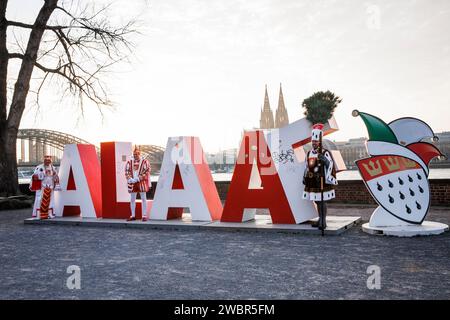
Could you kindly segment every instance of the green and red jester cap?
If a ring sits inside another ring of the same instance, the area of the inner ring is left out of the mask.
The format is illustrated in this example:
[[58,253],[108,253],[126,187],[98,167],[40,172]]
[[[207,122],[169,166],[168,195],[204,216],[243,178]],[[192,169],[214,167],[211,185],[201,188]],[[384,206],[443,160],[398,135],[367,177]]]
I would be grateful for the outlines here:
[[422,223],[428,211],[430,198],[429,184],[427,178],[429,171],[428,164],[434,157],[441,156],[440,152],[433,144],[421,141],[427,138],[434,138],[434,133],[426,123],[416,118],[401,118],[387,124],[379,118],[372,115],[354,110],[351,115],[361,117],[365,123],[369,136],[367,147],[368,152],[371,157],[356,161],[356,164],[367,187],[378,204],[390,213],[401,220],[416,224]]

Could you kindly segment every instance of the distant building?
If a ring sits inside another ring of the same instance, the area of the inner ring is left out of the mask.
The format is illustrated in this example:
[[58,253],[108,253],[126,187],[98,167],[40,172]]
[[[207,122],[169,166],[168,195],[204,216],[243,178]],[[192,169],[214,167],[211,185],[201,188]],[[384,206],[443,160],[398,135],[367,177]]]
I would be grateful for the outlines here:
[[346,165],[347,169],[356,169],[355,161],[364,158],[369,157],[366,148],[366,143],[367,139],[362,137],[358,138],[351,139],[347,141],[341,142],[335,142],[336,147],[340,152]]
[[[339,150],[348,170],[356,170],[355,161],[368,157],[369,157],[366,147],[367,138],[363,137],[358,138],[354,138],[347,141],[342,141],[334,142],[327,139],[323,139],[324,147],[330,150]],[[228,149],[214,153],[207,153],[206,155],[207,161],[211,169],[216,172],[231,172],[233,171],[238,152],[238,149]],[[444,160],[434,159],[430,165],[433,168],[450,168],[450,132],[444,132],[435,134],[440,139],[435,144],[443,154],[448,157]],[[306,152],[311,149],[311,144],[309,143],[304,146]]]
[[271,109],[267,90],[267,86],[266,84],[265,91],[264,104],[261,110],[260,119],[260,129],[266,129],[279,128],[289,124],[289,120],[287,110],[285,106],[283,94],[281,84],[280,85],[278,105],[275,115],[275,119]]
[[206,153],[206,159],[209,166],[212,171],[217,172],[232,172],[237,158],[238,149],[233,148],[232,149],[228,149],[220,151],[216,153]]
[[[335,142],[336,146],[340,152],[348,169],[356,169],[355,161],[369,156],[367,152],[366,147],[367,138],[355,138],[347,141],[341,142]],[[439,139],[439,141],[434,143],[436,146],[443,154],[447,156],[447,159],[435,159],[430,163],[430,167],[439,168],[450,168],[450,132],[444,132],[440,133],[436,133],[436,135]]]
[[432,160],[431,165],[433,167],[449,168],[450,166],[450,132],[448,131],[446,132],[436,133],[436,136],[440,139],[435,144],[438,149],[446,156],[446,159],[436,159]]

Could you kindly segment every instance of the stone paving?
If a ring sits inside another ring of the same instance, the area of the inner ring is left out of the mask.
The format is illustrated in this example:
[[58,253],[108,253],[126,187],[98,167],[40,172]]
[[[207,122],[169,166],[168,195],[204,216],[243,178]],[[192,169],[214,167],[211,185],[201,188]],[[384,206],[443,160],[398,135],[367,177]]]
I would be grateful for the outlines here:
[[[23,220],[30,216],[30,209],[0,212],[0,299],[450,299],[450,231],[438,236],[411,238],[378,237],[363,233],[359,225],[340,235],[327,237],[277,233],[231,232],[208,230],[163,230],[24,225]],[[329,208],[329,215],[357,215],[367,222],[374,207],[335,206]],[[81,289],[68,290],[66,283],[68,277],[67,268],[72,265],[79,266],[81,271]],[[381,289],[368,290],[367,285],[367,267],[377,265],[381,270]],[[432,208],[426,219],[450,224],[450,208]]]

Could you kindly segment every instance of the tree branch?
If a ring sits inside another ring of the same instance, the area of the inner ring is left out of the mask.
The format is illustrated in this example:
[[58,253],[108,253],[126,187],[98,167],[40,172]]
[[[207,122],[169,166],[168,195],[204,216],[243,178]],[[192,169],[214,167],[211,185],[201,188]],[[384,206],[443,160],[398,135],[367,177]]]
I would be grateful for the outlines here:
[[[83,97],[95,103],[101,114],[100,106],[111,106],[104,84],[101,82],[102,76],[110,66],[125,59],[133,45],[128,39],[129,34],[137,32],[133,27],[136,21],[132,20],[125,24],[117,27],[111,25],[109,17],[106,11],[110,6],[105,6],[99,10],[94,10],[92,6],[81,7],[76,5],[67,9],[56,4],[54,9],[63,12],[61,21],[53,21],[53,24],[47,24],[39,26],[45,36],[41,41],[41,47],[36,58],[28,53],[10,53],[7,57],[12,59],[17,58],[22,60],[22,64],[28,61],[37,69],[45,74],[37,89],[33,90],[35,94],[40,94],[44,82],[54,80],[53,75],[62,80],[61,93],[64,98],[68,92],[75,97],[83,113]],[[8,26],[31,29],[32,31],[37,28],[36,23],[30,24],[14,21],[7,21]],[[59,0],[46,0],[46,2],[54,2]],[[92,12],[87,9],[92,7]],[[68,4],[78,3],[74,1]]]
[[[111,105],[111,102],[107,98],[106,92],[96,76],[96,74],[118,61],[114,61],[109,64],[99,66],[96,71],[95,71],[90,74],[85,71],[74,62],[65,63],[54,68],[50,68],[43,65],[36,61],[35,61],[33,65],[45,73],[44,82],[48,74],[52,74],[59,75],[70,83],[69,88],[70,92],[83,95],[93,102],[98,106],[103,105]],[[9,53],[9,58],[12,59],[16,58],[24,60],[30,59],[26,55],[18,53]],[[96,84],[97,84],[103,95],[102,97],[97,93],[97,89]],[[75,69],[79,69],[86,74],[80,76]],[[36,92],[39,93],[40,89]],[[40,86],[42,88],[42,82]]]
[[[16,21],[7,20],[6,22],[8,27],[9,26],[19,27],[21,28],[32,29],[35,27],[34,25]],[[45,29],[50,30],[59,29],[63,27],[64,26],[49,26],[48,25],[44,26]],[[66,28],[69,26],[65,26]]]

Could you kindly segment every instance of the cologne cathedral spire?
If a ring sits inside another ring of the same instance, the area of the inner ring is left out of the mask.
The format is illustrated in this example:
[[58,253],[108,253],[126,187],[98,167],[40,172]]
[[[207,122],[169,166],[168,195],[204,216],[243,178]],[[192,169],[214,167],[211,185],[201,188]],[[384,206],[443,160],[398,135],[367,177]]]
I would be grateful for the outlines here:
[[270,129],[274,128],[274,118],[273,113],[270,107],[270,103],[269,101],[267,89],[267,85],[265,86],[265,90],[264,105],[262,111],[261,109],[260,124],[260,128],[263,129]]
[[279,98],[278,103],[278,107],[276,111],[275,124],[275,128],[280,128],[288,124],[289,124],[289,122],[287,110],[285,106],[284,100],[281,83],[280,82]]

